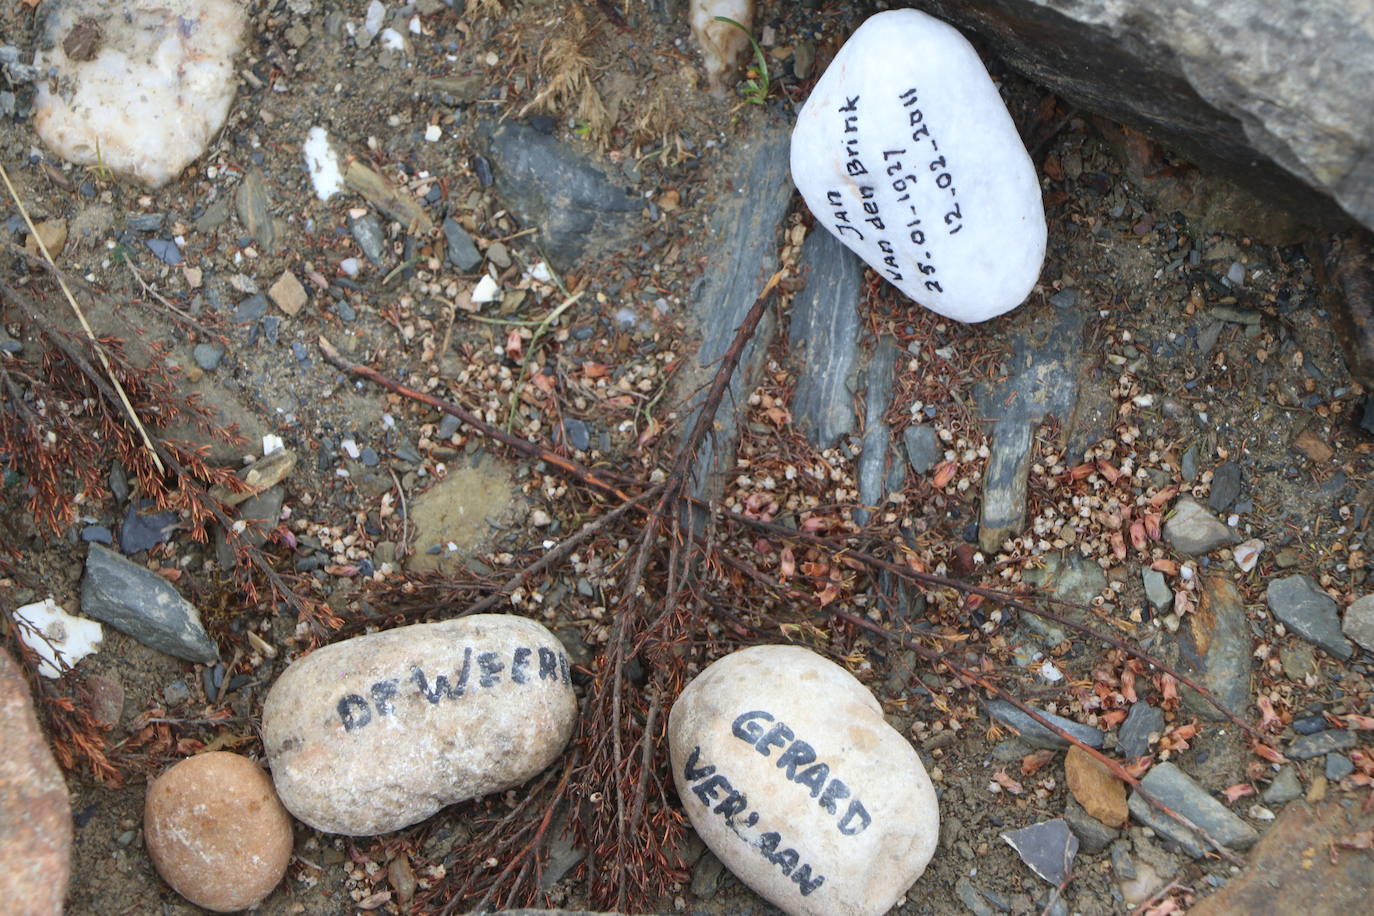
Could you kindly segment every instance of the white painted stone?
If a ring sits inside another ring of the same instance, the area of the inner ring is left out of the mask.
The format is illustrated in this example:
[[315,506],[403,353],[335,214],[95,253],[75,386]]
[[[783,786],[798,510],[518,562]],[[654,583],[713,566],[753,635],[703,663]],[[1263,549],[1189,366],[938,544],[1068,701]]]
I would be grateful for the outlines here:
[[804,105],[792,135],[791,166],[794,181],[816,219],[908,297],[943,316],[966,322],[979,322],[1007,312],[1023,302],[1036,284],[1044,257],[1047,232],[1036,172],[999,94],[972,46],[952,27],[919,11],[902,9],[871,16],[842,47]]
[[39,656],[38,674],[51,679],[61,678],[64,669],[58,658],[68,666],[74,666],[78,661],[100,649],[103,638],[102,624],[94,620],[69,614],[49,597],[42,601],[22,606],[14,610],[19,639]]
[[233,57],[240,51],[246,18],[242,7],[233,0],[66,0],[47,4],[34,63],[46,73],[51,68],[54,77],[38,80],[33,124],[41,139],[58,155],[77,165],[100,165],[155,190],[170,181],[201,154],[224,123],[235,93]]
[[869,691],[847,671],[807,649],[793,646],[763,646],[740,650],[710,665],[685,688],[670,712],[669,739],[673,775],[687,815],[704,842],[739,879],[791,916],[878,916],[888,911],[922,874],[938,842],[938,809],[933,787],[914,748],[883,719],[881,707]]
[[518,786],[544,769],[560,755],[571,735],[578,710],[566,655],[559,641],[540,623],[512,615],[476,615],[440,623],[409,626],[346,640],[318,650],[292,664],[270,689],[263,712],[262,735],[278,794],[290,813],[307,824],[325,832],[364,836],[386,833],[417,823],[450,804]]

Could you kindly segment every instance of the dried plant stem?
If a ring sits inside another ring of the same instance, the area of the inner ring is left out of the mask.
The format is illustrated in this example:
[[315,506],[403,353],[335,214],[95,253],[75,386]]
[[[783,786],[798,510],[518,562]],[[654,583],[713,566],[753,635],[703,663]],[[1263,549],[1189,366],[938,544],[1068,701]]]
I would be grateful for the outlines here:
[[150,455],[151,460],[162,474],[166,471],[157,449],[129,399],[126,392],[113,371],[107,355],[98,340],[83,311],[78,304],[67,283],[64,274],[57,266],[43,239],[37,230],[24,203],[17,192],[4,165],[0,162],[0,174],[25,223],[57,280],[67,300],[101,363],[122,407],[141,437]]

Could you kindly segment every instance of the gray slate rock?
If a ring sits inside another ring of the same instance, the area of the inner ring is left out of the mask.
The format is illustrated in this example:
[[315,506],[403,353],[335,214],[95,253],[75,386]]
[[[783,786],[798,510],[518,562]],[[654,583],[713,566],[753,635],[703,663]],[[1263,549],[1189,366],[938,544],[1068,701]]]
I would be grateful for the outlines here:
[[174,241],[160,238],[145,239],[145,244],[159,260],[170,266],[177,266],[182,262],[183,256],[180,249]]
[[257,243],[265,254],[275,254],[277,243],[276,227],[270,211],[272,202],[262,171],[256,167],[251,167],[235,192],[235,205],[240,224]]
[[996,420],[992,433],[991,454],[984,480],[979,526],[979,547],[988,555],[997,553],[1005,539],[1019,535],[1025,527],[1027,483],[1033,432],[1048,415],[1068,422],[1077,399],[1083,316],[1080,310],[1066,308],[1055,311],[1052,322],[1039,322],[1025,327],[1013,337],[1013,354],[1008,360],[1009,377],[981,393],[980,404],[984,417]]
[[1306,760],[1331,753],[1350,750],[1358,746],[1359,738],[1355,731],[1339,730],[1328,730],[1296,738],[1289,746],[1286,756],[1298,760]]
[[258,293],[244,299],[236,306],[233,319],[236,324],[250,324],[262,318],[267,312],[269,305],[267,298],[263,295]]
[[934,0],[931,11],[986,38],[1000,58],[1073,103],[1145,131],[1194,163],[1219,170],[1271,203],[1292,209],[1309,219],[1331,223],[1334,205],[1307,189],[1315,188],[1368,227],[1374,227],[1374,118],[1370,118],[1368,88],[1374,81],[1374,30],[1370,29],[1368,0],[1314,0],[1298,4],[1275,4],[1267,0],[1160,0],[1147,4],[1097,0]]
[[377,216],[370,212],[356,219],[350,219],[350,230],[355,240],[366,257],[375,266],[381,266],[383,262],[385,238],[384,231],[380,221]]
[[192,356],[198,367],[205,371],[212,371],[219,366],[225,354],[225,349],[223,345],[217,342],[209,342],[196,345],[193,349]]
[[154,649],[194,662],[207,663],[218,660],[218,648],[203,628],[198,610],[179,595],[166,579],[97,544],[92,544],[88,552],[81,594],[81,612],[110,625]]
[[1213,511],[1220,513],[1229,510],[1239,496],[1241,483],[1241,475],[1239,466],[1234,461],[1227,461],[1217,468],[1214,472],[1208,504]]
[[1190,497],[1182,497],[1176,503],[1172,514],[1164,526],[1165,537],[1176,550],[1186,555],[1197,556],[1234,541],[1235,537],[1230,528]]
[[919,475],[926,474],[944,456],[936,433],[933,427],[924,425],[910,425],[902,432],[908,462],[915,473]]
[[828,231],[812,231],[803,243],[800,262],[806,285],[795,294],[788,337],[800,369],[790,408],[795,422],[814,446],[827,449],[854,430],[855,418],[850,399],[858,353],[858,302],[863,276],[863,262]]
[[1157,613],[1165,613],[1172,606],[1174,599],[1173,591],[1169,588],[1163,574],[1157,570],[1151,569],[1145,569],[1142,574],[1142,578],[1146,596],[1151,608]]
[[[884,337],[877,344],[869,362],[865,400],[865,429],[858,468],[859,499],[863,506],[878,506],[884,499],[888,467],[887,463],[891,437],[889,428],[883,419],[892,398],[897,347],[894,338]],[[867,522],[869,512],[861,508],[854,512],[855,520],[861,525]]]
[[154,505],[153,501],[145,499],[128,505],[120,530],[120,549],[123,554],[130,555],[153,547],[166,541],[170,536],[178,521],[178,514],[170,511],[142,514]]
[[1295,766],[1287,765],[1282,767],[1271,783],[1261,794],[1262,801],[1267,805],[1276,806],[1284,804],[1301,796],[1303,791]]
[[[1161,763],[1153,767],[1141,781],[1141,787],[1161,803],[1191,821],[1223,845],[1238,850],[1247,848],[1259,838],[1256,831],[1213,797],[1189,776],[1172,763]],[[1129,810],[1135,819],[1175,842],[1194,858],[1201,858],[1211,847],[1199,836],[1156,809],[1134,789],[1128,801]]]
[[469,234],[453,218],[446,218],[442,223],[447,249],[447,257],[450,263],[463,272],[472,272],[482,264],[482,256]]
[[[992,700],[985,704],[991,717],[1016,730],[1024,741],[1036,747],[1057,750],[1069,748],[1070,744],[1067,740],[1044,726],[1016,707],[1004,700]],[[1100,730],[1074,722],[1061,716],[1037,710],[1039,715],[1090,747],[1101,748],[1105,736]]]
[[1120,836],[1120,831],[1104,824],[1089,814],[1070,793],[1066,793],[1066,802],[1064,818],[1079,841],[1082,851],[1090,855],[1101,853],[1116,839]]
[[1353,655],[1354,647],[1342,634],[1335,601],[1328,595],[1308,576],[1297,574],[1269,582],[1266,595],[1270,611],[1293,633],[1339,659],[1346,660]]
[[1343,634],[1369,652],[1374,652],[1374,595],[1366,595],[1352,603],[1346,610],[1342,627]]
[[1326,756],[1324,774],[1329,781],[1336,782],[1354,773],[1354,765],[1348,756],[1333,753]]
[[982,892],[971,883],[968,878],[962,877],[956,882],[955,889],[956,895],[974,916],[995,916],[999,912],[989,905]]
[[1162,710],[1142,700],[1133,704],[1118,733],[1118,742],[1125,754],[1131,757],[1139,757],[1149,753],[1150,735],[1158,736],[1164,732],[1164,716]]
[[[1077,605],[1087,605],[1105,589],[1107,582],[1104,570],[1094,561],[1085,559],[1077,550],[1045,555],[1043,567],[1024,571],[1023,578],[1025,582],[1045,590],[1057,600]],[[1046,645],[1056,645],[1066,638],[1065,628],[1056,622],[1034,615],[1027,614],[1022,616],[1022,624],[1043,637]],[[1070,606],[1054,609],[1061,615],[1081,623],[1093,623],[1084,610]]]
[[626,241],[646,203],[612,181],[586,157],[552,137],[524,125],[507,121],[494,128],[488,125],[480,128],[496,168],[496,184],[503,200],[524,225],[540,228],[540,242],[551,263],[561,271],[573,267],[586,252],[614,249]]
[[[1181,666],[1184,672],[1200,683],[1224,706],[1235,714],[1243,716],[1251,701],[1252,634],[1249,628],[1243,598],[1230,578],[1218,575],[1206,575],[1201,578],[1199,611],[1186,617],[1176,636]],[[1193,713],[1213,721],[1223,721],[1225,716],[1190,687],[1180,685],[1179,690],[1184,706]]]
[[[709,230],[709,240],[719,259],[707,273],[693,301],[693,313],[702,331],[702,342],[695,362],[704,379],[715,370],[747,313],[777,267],[781,230],[793,193],[788,162],[789,133],[780,125],[773,125],[745,143],[737,144],[728,169],[738,176],[730,188],[719,192]],[[770,310],[747,345],[716,418],[717,430],[703,442],[694,462],[693,495],[712,498],[722,492],[724,482],[716,455],[733,464],[738,434],[739,410],[778,329]],[[693,417],[699,405],[693,403]]]

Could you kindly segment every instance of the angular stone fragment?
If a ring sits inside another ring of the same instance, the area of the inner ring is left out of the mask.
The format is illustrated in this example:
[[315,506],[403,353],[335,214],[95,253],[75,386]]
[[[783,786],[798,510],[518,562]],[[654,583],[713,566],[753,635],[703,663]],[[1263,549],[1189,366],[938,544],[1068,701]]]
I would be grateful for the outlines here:
[[269,295],[274,303],[288,316],[295,316],[308,300],[307,294],[302,284],[290,270],[285,270],[269,290]]
[[847,41],[814,88],[797,119],[791,146],[792,178],[818,221],[909,297],[944,316],[967,322],[984,321],[1018,306],[1038,280],[1045,249],[1046,227],[1036,172],[1002,100],[972,46],[952,27],[916,10],[896,10],[872,15]]
[[1294,634],[1342,660],[1350,659],[1354,651],[1352,644],[1342,634],[1335,601],[1309,576],[1296,574],[1282,579],[1272,580],[1267,587],[1266,596],[1270,611]]
[[226,119],[235,91],[233,58],[240,49],[246,16],[240,4],[225,0],[66,0],[46,5],[35,61],[46,73],[52,67],[56,78],[39,80],[35,97],[34,127],[46,145],[73,164],[101,166],[156,190],[200,156]]
[[1190,497],[1182,497],[1176,503],[1171,515],[1164,525],[1164,534],[1172,546],[1181,553],[1193,556],[1204,554],[1224,544],[1232,543],[1235,539],[1232,530]]
[[[1256,831],[1214,798],[1190,777],[1172,763],[1161,763],[1153,767],[1141,782],[1141,787],[1161,803],[1189,820],[1223,845],[1235,849],[1247,849],[1258,837]],[[1137,790],[1132,792],[1129,801],[1129,809],[1135,819],[1176,842],[1195,859],[1204,855],[1211,847],[1203,838],[1153,807]]]
[[1062,884],[1068,875],[1079,846],[1077,838],[1063,819],[1056,818],[1013,831],[1001,833],[1001,837],[1015,849],[1025,864],[1041,878],[1056,886]]
[[1162,710],[1141,699],[1133,704],[1119,731],[1118,742],[1125,753],[1132,757],[1139,757],[1148,753],[1151,741],[1157,739],[1164,729],[1164,718]]
[[68,790],[39,725],[22,671],[6,651],[0,648],[0,745],[4,750],[0,754],[0,848],[3,852],[4,867],[0,869],[0,910],[14,905],[15,911],[38,916],[60,916],[68,884],[73,829]]
[[81,594],[81,608],[84,613],[105,622],[154,649],[191,661],[206,663],[218,660],[218,647],[205,631],[197,608],[180,596],[167,580],[98,544],[92,544],[88,552]]
[[180,761],[150,783],[145,803],[144,832],[149,855],[158,872],[179,894],[197,905],[216,912],[232,912],[252,907],[268,896],[283,877],[291,857],[293,836],[290,817],[276,796],[271,780],[256,763],[240,755],[219,751],[200,754]]
[[538,622],[511,615],[476,615],[440,623],[408,626],[334,643],[294,662],[271,688],[264,706],[262,734],[279,797],[294,816],[319,830],[357,836],[381,834],[417,823],[449,804],[518,786],[557,759],[571,735],[577,711],[567,656],[558,640]]
[[886,912],[923,872],[938,843],[938,810],[933,788],[913,747],[884,720],[881,708],[870,692],[844,669],[800,646],[761,646],[738,651],[712,664],[690,683],[673,706],[669,721],[670,763],[685,811],[705,843],[737,877],[790,916],[877,916]]
[[1074,797],[1090,815],[1109,827],[1120,828],[1125,824],[1128,814],[1125,784],[1099,761],[1078,747],[1070,746],[1065,761],[1065,775],[1068,786]]
[[1342,628],[1343,634],[1369,652],[1374,652],[1374,595],[1367,595],[1351,603],[1345,612]]

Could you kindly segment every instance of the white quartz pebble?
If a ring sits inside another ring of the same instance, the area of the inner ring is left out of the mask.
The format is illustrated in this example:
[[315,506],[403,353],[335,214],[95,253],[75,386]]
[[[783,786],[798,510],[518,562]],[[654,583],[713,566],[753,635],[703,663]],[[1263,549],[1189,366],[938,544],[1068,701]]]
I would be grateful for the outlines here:
[[54,152],[76,165],[104,167],[154,190],[166,184],[202,154],[227,117],[236,88],[233,59],[241,47],[246,15],[241,5],[231,0],[132,0],[126,4],[102,0],[67,0],[46,5],[34,63],[53,78],[38,80],[34,103],[34,129]]
[[567,656],[557,638],[538,622],[517,616],[492,614],[397,628],[335,643],[294,662],[272,686],[264,705],[262,737],[280,800],[296,818],[324,832],[363,836],[385,833],[417,823],[450,804],[518,786],[544,769],[560,755],[571,735],[577,710]]
[[920,11],[905,9],[872,15],[845,43],[814,89],[799,116],[791,141],[791,166],[794,181],[816,219],[908,297],[943,316],[966,322],[979,322],[1007,312],[1023,302],[1036,283],[1044,257],[1047,231],[1036,172],[999,94],[972,46],[952,27]]
[[801,646],[759,646],[735,652],[710,665],[685,688],[669,714],[669,746],[674,778],[686,813],[705,844],[745,884],[791,916],[878,916],[888,911],[922,874],[938,842],[938,807],[933,787],[914,748],[886,722],[874,696],[846,670]]

